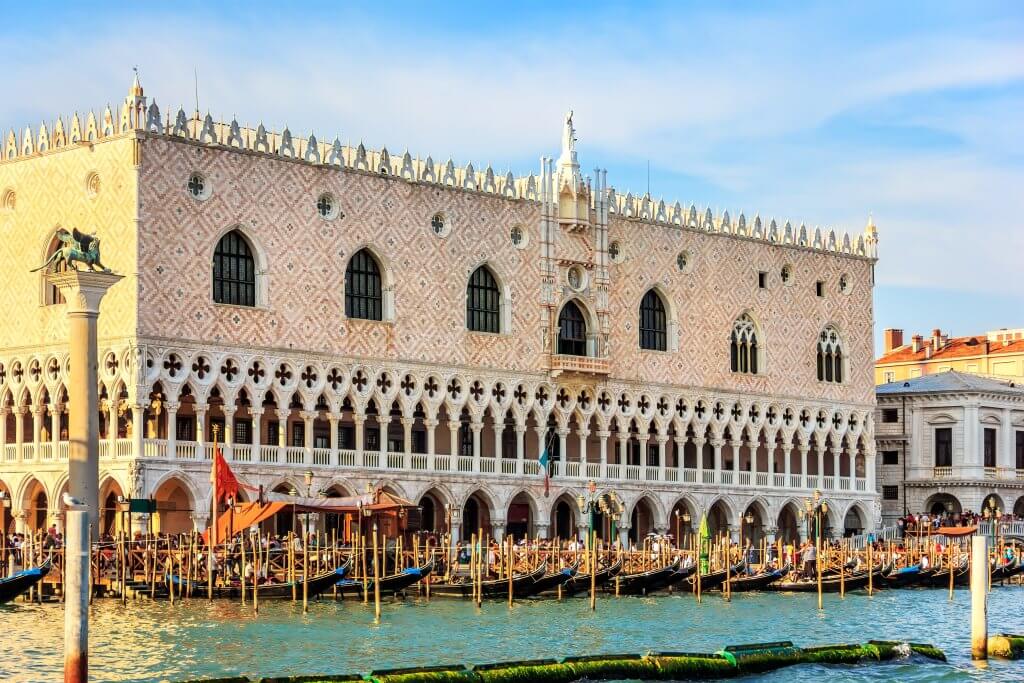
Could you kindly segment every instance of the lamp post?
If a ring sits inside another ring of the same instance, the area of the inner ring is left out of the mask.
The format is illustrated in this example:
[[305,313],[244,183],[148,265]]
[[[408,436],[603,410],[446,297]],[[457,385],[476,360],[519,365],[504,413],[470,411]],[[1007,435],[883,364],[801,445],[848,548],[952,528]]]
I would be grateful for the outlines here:
[[604,515],[617,508],[621,515],[621,508],[617,497],[614,492],[598,495],[596,483],[591,479],[587,485],[587,495],[581,494],[577,495],[576,500],[580,513],[588,515],[588,544],[590,552],[591,607],[592,611],[596,610],[596,584],[597,558],[595,522],[596,512],[601,511]]

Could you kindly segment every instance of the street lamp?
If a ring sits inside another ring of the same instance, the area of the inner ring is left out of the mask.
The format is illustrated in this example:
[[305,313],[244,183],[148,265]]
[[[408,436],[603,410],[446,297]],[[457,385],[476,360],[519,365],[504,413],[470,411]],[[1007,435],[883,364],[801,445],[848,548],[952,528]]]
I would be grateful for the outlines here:
[[741,547],[744,546],[744,539],[743,530],[744,522],[749,527],[754,522],[754,517],[752,513],[748,510],[740,519],[740,528],[739,543]]

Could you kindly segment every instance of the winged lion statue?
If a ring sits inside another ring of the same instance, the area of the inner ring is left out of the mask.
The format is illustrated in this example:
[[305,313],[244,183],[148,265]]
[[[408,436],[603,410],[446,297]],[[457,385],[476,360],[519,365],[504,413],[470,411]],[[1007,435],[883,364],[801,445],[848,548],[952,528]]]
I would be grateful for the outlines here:
[[82,263],[91,270],[96,270],[107,273],[112,272],[102,264],[100,254],[100,240],[94,233],[90,234],[84,233],[75,228],[70,232],[60,227],[56,233],[56,238],[61,242],[61,246],[40,266],[29,272],[36,272],[45,268],[56,270],[62,265],[73,270],[78,270],[76,263]]

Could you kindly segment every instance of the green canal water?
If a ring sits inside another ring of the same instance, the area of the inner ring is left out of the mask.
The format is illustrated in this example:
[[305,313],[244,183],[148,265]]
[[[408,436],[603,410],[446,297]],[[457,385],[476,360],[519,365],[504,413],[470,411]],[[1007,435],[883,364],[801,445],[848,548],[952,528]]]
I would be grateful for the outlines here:
[[[969,662],[969,593],[959,589],[952,604],[942,590],[905,590],[826,597],[825,612],[816,611],[816,596],[766,593],[736,595],[731,602],[709,595],[699,606],[690,594],[663,595],[651,598],[602,598],[595,615],[585,599],[519,602],[511,610],[503,603],[485,603],[480,611],[464,601],[410,599],[384,603],[382,624],[373,625],[372,605],[328,600],[312,603],[308,615],[293,603],[262,603],[259,617],[236,603],[190,600],[171,606],[167,603],[96,601],[92,609],[90,662],[93,681],[173,681],[196,677],[366,672],[374,668],[459,663],[474,664],[516,659],[653,650],[713,651],[726,645],[787,639],[798,645],[862,642],[873,638],[929,642],[945,650],[951,662],[942,665],[914,659],[880,665],[839,667],[800,666],[745,680],[784,681],[961,681],[1024,681],[1024,662],[993,662],[983,670]],[[48,682],[61,680],[63,615],[60,604],[32,605],[20,603],[0,607],[0,680],[9,683]],[[1024,588],[995,587],[989,601],[990,633],[1024,631]]]

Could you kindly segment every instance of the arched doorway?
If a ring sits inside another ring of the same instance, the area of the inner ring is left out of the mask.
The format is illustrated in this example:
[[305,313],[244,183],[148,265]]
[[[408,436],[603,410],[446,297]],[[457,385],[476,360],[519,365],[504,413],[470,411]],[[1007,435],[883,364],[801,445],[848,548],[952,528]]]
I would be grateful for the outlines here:
[[176,478],[171,478],[164,482],[157,490],[154,495],[157,510],[153,526],[154,530],[161,533],[172,534],[186,533],[193,529],[192,515],[193,511],[192,499],[185,484]]
[[510,503],[507,515],[506,533],[514,538],[528,538],[532,535],[533,527],[533,518],[532,501],[527,493],[521,492],[514,497]]
[[1024,518],[1024,496],[1023,496],[1017,500],[1014,506],[1013,513],[1016,517],[1020,518]]
[[576,531],[575,511],[576,503],[566,496],[562,496],[556,502],[552,509],[551,517],[551,527],[556,538],[566,539],[576,537]]
[[985,498],[982,503],[982,508],[978,511],[983,515],[989,513],[990,515],[999,514],[1006,512],[1002,498],[998,494],[990,493]]
[[445,504],[447,498],[443,493],[435,489],[431,489],[424,493],[420,499],[418,505],[420,509],[420,531],[426,533],[442,534],[447,533],[449,526],[448,512],[450,507]]
[[631,518],[629,536],[630,540],[639,546],[649,533],[653,533],[654,529],[654,511],[652,506],[646,497],[642,497],[635,504],[631,514]]
[[[273,516],[274,533],[279,536],[284,537],[290,532],[299,534],[301,528],[295,512],[293,506],[287,506]],[[271,492],[293,496],[297,495],[297,491],[293,485],[286,482],[276,485]]]
[[490,523],[490,509],[488,503],[480,493],[476,492],[469,497],[464,505],[462,517],[462,534],[463,540],[470,540],[475,534],[490,535],[491,530]]
[[794,503],[788,503],[780,510],[777,520],[777,539],[787,544],[795,544],[800,542],[800,528],[797,510]]
[[730,512],[726,504],[723,500],[719,499],[712,505],[707,514],[707,519],[708,527],[711,538],[716,538],[728,534],[730,529]]
[[745,547],[748,542],[755,547],[758,547],[764,537],[764,525],[765,513],[761,504],[757,502],[753,502],[744,511],[742,519],[740,544]]
[[119,499],[123,499],[123,494],[120,486],[114,479],[108,479],[106,483],[101,486],[101,512],[99,522],[101,535],[113,535],[122,530],[122,521],[119,517],[117,508]]
[[864,519],[857,505],[852,505],[847,511],[844,520],[844,524],[843,537],[849,537],[863,533],[865,526]]
[[932,495],[925,504],[925,510],[932,515],[959,514],[962,512],[962,507],[958,499],[953,495],[946,493]]
[[[346,527],[346,519],[348,516],[342,513],[337,513],[329,512],[323,515],[324,525],[324,531],[329,539],[336,539],[346,542],[349,540],[350,532]],[[349,495],[347,491],[341,485],[332,485],[323,492],[324,497],[329,498],[340,498]]]
[[690,548],[695,547],[692,537],[696,524],[699,524],[699,519],[695,519],[695,512],[685,499],[680,499],[674,505],[668,521],[671,525],[670,532],[677,546],[683,548]]
[[46,528],[49,512],[49,506],[48,497],[42,484],[37,480],[33,480],[25,490],[23,506],[27,526],[30,531]]

